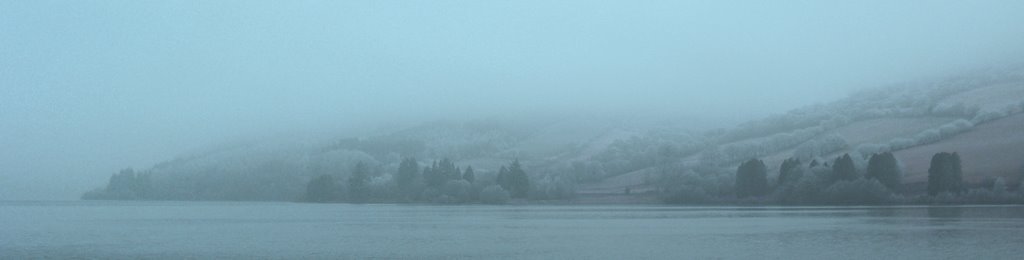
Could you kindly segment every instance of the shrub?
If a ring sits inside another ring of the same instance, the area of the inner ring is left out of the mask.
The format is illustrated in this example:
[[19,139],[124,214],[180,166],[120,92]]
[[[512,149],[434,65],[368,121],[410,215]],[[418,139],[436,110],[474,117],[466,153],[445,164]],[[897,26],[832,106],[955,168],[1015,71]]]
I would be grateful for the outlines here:
[[936,129],[929,129],[918,133],[915,137],[915,144],[920,145],[929,144],[941,140],[941,133]]
[[839,135],[831,134],[824,137],[808,141],[798,146],[797,147],[794,152],[794,157],[804,160],[806,160],[833,152],[847,147],[848,145],[845,139]]
[[895,138],[889,141],[889,144],[888,144],[890,151],[902,150],[903,149],[909,148],[915,145],[915,140],[908,138],[904,138],[900,137],[902,138]]
[[471,196],[472,192],[472,184],[465,180],[451,180],[446,182],[442,189],[444,195],[448,196],[455,202],[467,202],[472,200]]
[[890,145],[886,144],[878,144],[866,143],[858,146],[856,150],[860,155],[864,156],[881,153],[888,152],[892,150]]
[[786,204],[812,204],[819,203],[823,189],[823,185],[821,180],[816,174],[804,174],[801,178],[794,183],[781,186],[777,189],[774,195],[776,201]]

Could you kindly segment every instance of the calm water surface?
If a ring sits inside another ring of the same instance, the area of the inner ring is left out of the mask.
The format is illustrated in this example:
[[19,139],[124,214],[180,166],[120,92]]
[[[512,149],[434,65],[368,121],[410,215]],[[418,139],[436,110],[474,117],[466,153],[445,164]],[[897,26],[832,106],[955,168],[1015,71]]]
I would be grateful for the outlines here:
[[264,203],[153,202],[0,202],[0,259],[47,258],[244,258],[403,258],[628,259],[649,258],[672,259],[791,259],[795,257],[816,259],[1024,259],[1024,206],[905,207],[681,207],[659,206],[430,206]]

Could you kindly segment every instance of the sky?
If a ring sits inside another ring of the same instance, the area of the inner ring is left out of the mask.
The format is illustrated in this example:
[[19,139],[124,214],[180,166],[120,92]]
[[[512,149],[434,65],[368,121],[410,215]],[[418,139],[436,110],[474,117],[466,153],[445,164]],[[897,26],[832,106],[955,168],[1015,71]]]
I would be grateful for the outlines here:
[[655,114],[732,121],[756,118],[810,104],[838,99],[858,89],[944,75],[962,70],[1021,60],[1024,49],[1024,1],[432,1],[24,1],[0,0],[0,200],[72,200],[85,191],[103,184],[112,172],[125,167],[144,168],[187,151],[232,140],[306,131],[330,132],[396,121],[454,120],[506,115],[574,114]]

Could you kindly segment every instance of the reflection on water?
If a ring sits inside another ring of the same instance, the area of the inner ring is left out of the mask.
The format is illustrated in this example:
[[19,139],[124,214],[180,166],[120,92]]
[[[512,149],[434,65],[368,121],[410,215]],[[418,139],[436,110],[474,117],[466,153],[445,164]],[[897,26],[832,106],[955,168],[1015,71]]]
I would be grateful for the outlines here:
[[163,202],[0,202],[0,259],[43,258],[341,258],[498,258],[579,259],[693,258],[790,259],[794,257],[817,259],[910,259],[959,258],[995,259],[1017,258],[1024,253],[1024,206],[801,207],[682,207],[660,206],[461,206]]
[[931,206],[927,208],[928,217],[935,221],[955,221],[962,217],[964,211],[964,207],[952,206]]

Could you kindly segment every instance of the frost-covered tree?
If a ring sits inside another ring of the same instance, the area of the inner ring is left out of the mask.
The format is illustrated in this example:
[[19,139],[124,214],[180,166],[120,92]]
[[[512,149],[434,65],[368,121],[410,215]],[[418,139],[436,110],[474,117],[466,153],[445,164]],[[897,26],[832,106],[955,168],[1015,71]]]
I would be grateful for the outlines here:
[[767,169],[762,160],[756,159],[752,159],[739,166],[736,173],[735,188],[735,193],[738,198],[754,197],[765,196],[768,192],[767,173]]
[[916,145],[921,145],[933,143],[939,141],[942,137],[941,132],[937,129],[929,129],[921,132],[914,136]]
[[820,138],[808,141],[796,147],[794,151],[794,157],[804,159],[809,159],[837,151],[847,147],[848,145],[847,141],[842,136],[835,134],[831,134]]
[[891,151],[895,151],[905,149],[913,146],[916,145],[915,140],[910,138],[898,137],[900,138],[895,138],[891,140],[888,142],[888,146]]
[[889,190],[894,191],[900,190],[902,173],[897,160],[891,151],[879,154],[875,154],[870,157],[867,168],[865,177],[869,179],[875,179],[886,186]]
[[699,156],[700,160],[700,164],[705,167],[714,167],[718,166],[723,162],[727,160],[725,155],[719,147],[715,146],[705,150],[705,151],[701,152]]
[[978,112],[975,117],[972,118],[970,122],[974,124],[979,124],[991,121],[997,119],[1002,118],[1007,116],[1007,113],[1005,111],[993,110],[984,110]]

